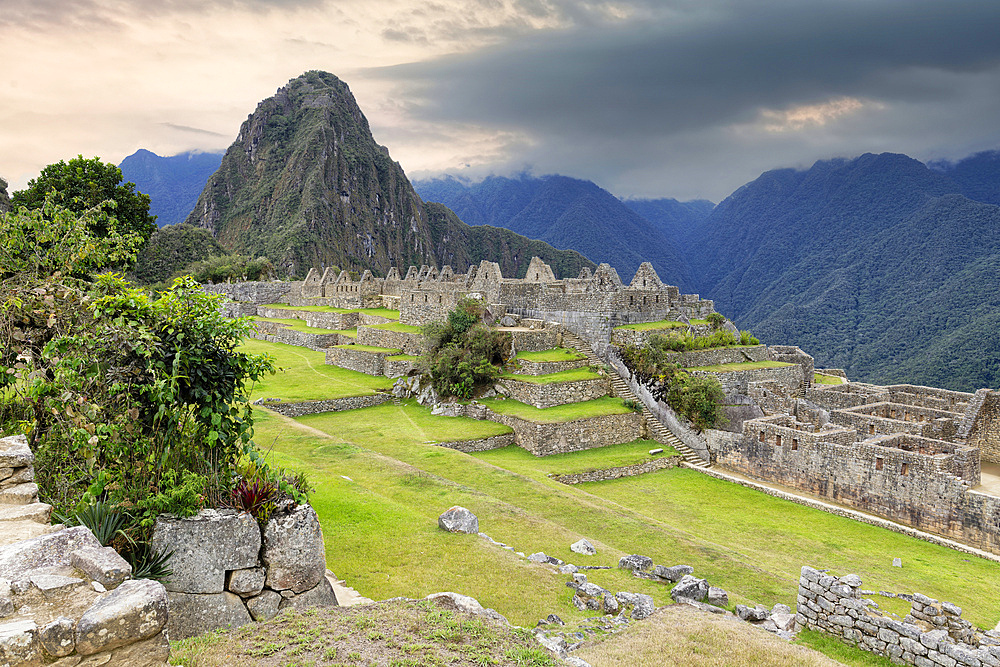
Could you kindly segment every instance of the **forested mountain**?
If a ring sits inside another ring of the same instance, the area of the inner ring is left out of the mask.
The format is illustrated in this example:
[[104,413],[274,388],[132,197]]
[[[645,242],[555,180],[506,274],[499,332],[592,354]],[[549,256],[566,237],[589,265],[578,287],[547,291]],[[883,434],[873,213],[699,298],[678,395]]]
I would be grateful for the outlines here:
[[984,151],[955,162],[938,161],[927,164],[931,169],[950,176],[958,185],[964,195],[973,200],[1000,205],[1000,151]]
[[491,176],[478,183],[467,185],[451,176],[413,184],[424,200],[440,202],[452,209],[465,222],[472,225],[490,225],[507,228],[525,236],[545,241],[558,248],[573,248],[596,262],[608,262],[617,269],[623,280],[629,281],[641,262],[650,261],[664,282],[688,288],[692,283],[685,258],[673,241],[661,229],[592,182],[555,175],[539,177],[521,175],[515,178]]
[[705,222],[705,230],[690,254],[700,293],[715,300],[717,308],[768,342],[797,344],[815,356],[818,366],[843,367],[852,378],[881,382],[913,382],[965,390],[1000,385],[1000,341],[995,334],[1000,319],[1000,207],[970,199],[954,177],[900,154],[864,155],[856,159],[818,162],[809,171],[781,170],[767,172],[720,203]]
[[506,276],[523,276],[533,253],[550,263],[559,275],[577,275],[582,267],[595,265],[577,252],[557,250],[506,230],[464,225],[449,209],[424,204],[386,148],[374,142],[367,121],[346,84],[330,73],[311,71],[290,81],[272,97],[264,100],[243,124],[235,142],[228,149],[217,172],[209,180],[187,222],[210,230],[228,251],[254,257],[267,256],[283,274],[302,276],[312,267],[334,265],[355,270],[371,269],[380,276],[394,265],[404,271],[411,264],[451,265],[457,271],[465,271],[470,264],[485,259],[499,262]]
[[120,165],[124,181],[135,183],[137,190],[150,196],[150,213],[157,216],[156,224],[160,227],[183,222],[193,208],[208,179],[218,168],[222,159],[222,153],[188,152],[164,158],[143,148],[124,159]]
[[683,252],[686,254],[693,240],[703,233],[704,224],[716,204],[706,200],[697,200],[682,202],[672,198],[661,199],[626,199],[622,202],[629,208],[652,223]]

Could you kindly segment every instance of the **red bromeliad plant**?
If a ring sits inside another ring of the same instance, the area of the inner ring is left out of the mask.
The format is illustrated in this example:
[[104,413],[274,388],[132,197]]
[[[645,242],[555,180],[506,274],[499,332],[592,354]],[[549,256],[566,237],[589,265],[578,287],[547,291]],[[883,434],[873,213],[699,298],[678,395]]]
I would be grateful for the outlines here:
[[279,495],[277,485],[266,479],[257,477],[251,479],[241,478],[232,491],[232,504],[234,508],[250,513],[262,527],[268,521],[274,510]]

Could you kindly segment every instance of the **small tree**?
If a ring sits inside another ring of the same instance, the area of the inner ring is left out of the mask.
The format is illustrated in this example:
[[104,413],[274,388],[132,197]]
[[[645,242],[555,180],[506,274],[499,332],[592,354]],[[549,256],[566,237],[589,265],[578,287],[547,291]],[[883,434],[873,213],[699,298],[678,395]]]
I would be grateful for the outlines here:
[[482,322],[485,308],[480,301],[464,297],[448,315],[446,322],[432,322],[423,328],[428,351],[421,361],[422,370],[430,376],[432,386],[440,395],[470,398],[478,387],[493,383],[500,377],[503,364],[510,355],[512,342],[510,334],[500,332]]

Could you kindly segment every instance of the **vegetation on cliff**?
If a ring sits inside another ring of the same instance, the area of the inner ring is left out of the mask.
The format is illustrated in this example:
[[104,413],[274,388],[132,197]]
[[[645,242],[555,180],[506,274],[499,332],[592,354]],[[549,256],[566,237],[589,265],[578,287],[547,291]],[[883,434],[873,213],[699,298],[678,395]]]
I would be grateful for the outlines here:
[[[271,259],[281,275],[304,276],[309,268],[337,265],[349,270],[369,269],[382,276],[393,266],[451,264],[458,272],[484,257],[500,263],[510,276],[525,271],[532,254],[531,241],[503,229],[493,234],[473,234],[456,217],[427,209],[408,181],[401,167],[372,138],[368,123],[346,84],[330,73],[311,71],[290,81],[273,96],[260,103],[226,153],[217,172],[209,180],[187,222],[210,230],[231,253]],[[577,274],[582,267],[594,265],[578,253],[549,249],[534,253]]]

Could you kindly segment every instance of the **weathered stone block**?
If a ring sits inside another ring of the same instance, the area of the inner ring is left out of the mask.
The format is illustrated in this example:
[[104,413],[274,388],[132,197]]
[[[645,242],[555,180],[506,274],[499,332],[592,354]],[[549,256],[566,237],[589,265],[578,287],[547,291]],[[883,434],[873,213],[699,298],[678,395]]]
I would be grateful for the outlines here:
[[162,515],[157,519],[151,543],[155,550],[170,550],[174,552],[170,562],[172,573],[165,583],[167,590],[176,592],[197,593],[220,593],[224,590],[226,570],[256,567],[261,544],[260,531],[255,519],[248,513],[229,510],[206,509],[189,519]]
[[708,590],[706,601],[711,605],[724,607],[729,605],[728,593],[720,587],[710,586]]
[[6,545],[0,547],[0,578],[10,581],[21,579],[28,572],[41,568],[56,566],[71,566],[71,553],[79,548],[90,547],[101,548],[100,544],[88,528],[77,526]]
[[259,594],[263,589],[266,575],[265,570],[261,567],[255,567],[245,569],[233,570],[227,574],[226,590],[244,597],[250,597]]
[[709,591],[709,586],[706,580],[696,578],[690,575],[685,575],[678,584],[674,586],[670,594],[672,599],[685,598],[692,599],[700,602],[705,600]]
[[279,604],[279,609],[291,608],[296,609],[305,609],[310,607],[323,606],[339,606],[335,593],[329,581],[324,577],[313,589],[297,594],[290,598],[282,598]]
[[586,539],[584,538],[570,545],[570,550],[575,553],[586,555],[596,555],[596,548]]
[[253,620],[260,622],[274,617],[279,612],[279,606],[283,599],[279,593],[269,590],[264,590],[258,595],[250,599],[246,600],[246,606]]
[[131,576],[132,566],[111,547],[95,548],[91,546],[73,551],[70,555],[70,564],[85,573],[88,577],[100,583],[107,589],[113,589]]
[[652,597],[648,595],[626,592],[619,592],[614,597],[620,608],[626,608],[631,607],[632,611],[630,617],[635,620],[641,620],[646,618],[653,613],[655,609],[655,605]]
[[73,619],[61,616],[41,628],[39,632],[39,638],[44,651],[53,657],[61,657],[69,655],[75,651],[75,633],[76,623]]
[[262,559],[267,571],[266,586],[275,590],[289,590],[298,593],[313,589],[323,578],[326,571],[325,550],[321,527],[315,511],[310,505],[298,505],[288,511],[275,514],[265,527]]
[[30,664],[40,659],[42,650],[38,635],[38,628],[34,621],[28,620],[19,620],[0,624],[0,663],[10,665]]
[[454,506],[449,509],[439,516],[438,523],[440,528],[449,532],[458,532],[472,534],[477,534],[479,530],[478,518],[468,509],[458,506]]
[[251,622],[251,617],[239,596],[228,592],[209,594],[190,594],[171,591],[167,593],[170,613],[167,627],[169,636],[173,641],[220,628],[241,626]]
[[634,554],[623,556],[619,561],[618,568],[634,571],[648,571],[653,565],[653,559],[643,555]]
[[677,565],[669,567],[658,565],[653,568],[653,574],[662,579],[673,582],[678,582],[686,575],[692,574],[694,570],[693,566],[685,565]]
[[163,584],[150,580],[130,580],[122,584],[92,605],[79,620],[76,627],[76,649],[82,656],[116,648],[158,634],[167,622],[167,595]]
[[17,468],[27,466],[33,463],[34,457],[32,452],[28,444],[26,436],[21,434],[0,438],[0,468]]

